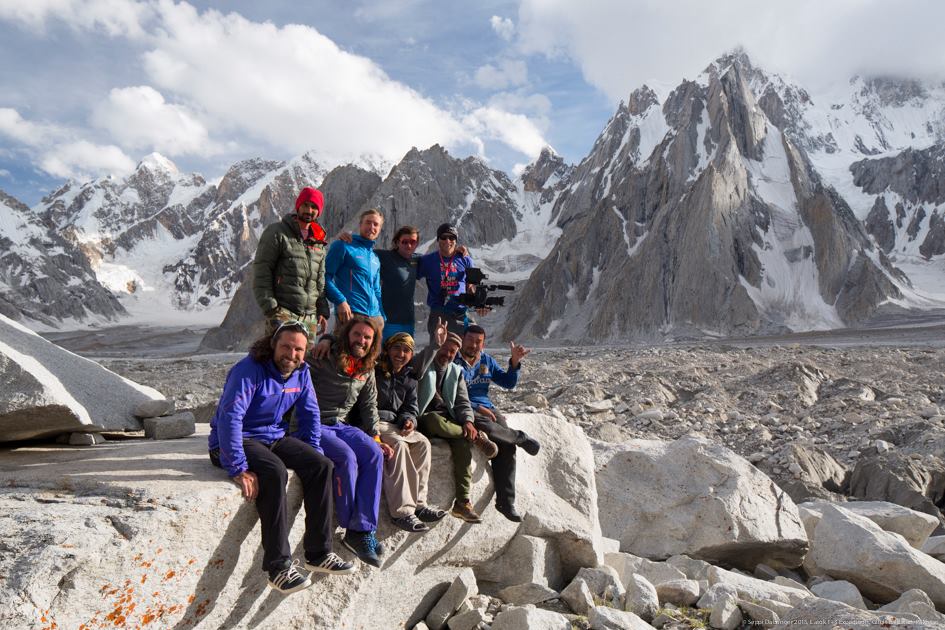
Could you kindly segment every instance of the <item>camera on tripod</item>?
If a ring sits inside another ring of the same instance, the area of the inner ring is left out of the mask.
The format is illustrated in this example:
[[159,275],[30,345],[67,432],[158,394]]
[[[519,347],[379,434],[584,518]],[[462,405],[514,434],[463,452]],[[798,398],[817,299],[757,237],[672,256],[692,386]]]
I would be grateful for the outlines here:
[[489,277],[478,268],[471,267],[466,270],[466,281],[467,287],[471,284],[475,286],[475,291],[471,292],[467,288],[467,292],[459,296],[459,301],[466,306],[474,309],[487,308],[504,305],[505,296],[490,296],[488,292],[495,291],[515,291],[514,285],[490,284],[482,284]]

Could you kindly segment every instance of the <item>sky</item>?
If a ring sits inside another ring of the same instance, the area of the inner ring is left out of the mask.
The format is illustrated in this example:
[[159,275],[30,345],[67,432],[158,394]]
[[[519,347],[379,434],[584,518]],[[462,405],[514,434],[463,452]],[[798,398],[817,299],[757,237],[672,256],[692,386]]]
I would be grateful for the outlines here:
[[31,205],[66,180],[128,174],[143,157],[156,150],[181,168],[216,179],[236,160],[258,157],[285,160],[311,150],[329,166],[369,154],[395,164],[411,147],[445,146],[455,157],[478,156],[493,167],[514,174],[548,145],[573,164],[583,159],[620,101],[644,83],[669,90],[685,78],[695,78],[714,58],[741,45],[757,65],[797,82],[816,96],[846,85],[853,75],[897,75],[936,81],[945,80],[945,38],[940,38],[945,3],[928,0],[726,0],[483,0],[471,3],[448,0],[189,0],[0,0],[0,188]]

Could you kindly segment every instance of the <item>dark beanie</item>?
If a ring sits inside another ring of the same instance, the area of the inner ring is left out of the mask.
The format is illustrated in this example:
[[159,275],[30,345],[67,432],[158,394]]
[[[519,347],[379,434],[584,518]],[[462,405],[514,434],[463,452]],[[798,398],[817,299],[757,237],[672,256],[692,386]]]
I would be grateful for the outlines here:
[[311,202],[316,206],[317,210],[316,217],[321,215],[324,205],[323,194],[317,189],[310,187],[304,187],[301,191],[296,200],[295,205],[296,212],[304,202]]

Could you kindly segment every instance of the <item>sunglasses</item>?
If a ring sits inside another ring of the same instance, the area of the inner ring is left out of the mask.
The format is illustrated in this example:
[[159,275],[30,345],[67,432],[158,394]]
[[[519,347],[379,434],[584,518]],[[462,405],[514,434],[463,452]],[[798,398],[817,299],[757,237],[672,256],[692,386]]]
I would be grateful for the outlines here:
[[439,240],[443,240],[456,241],[456,236],[452,235],[443,235],[439,237]]
[[272,338],[275,339],[283,329],[287,329],[291,330],[296,329],[304,334],[307,339],[310,339],[310,334],[307,326],[303,322],[296,320],[285,320],[280,323],[273,333]]
[[400,239],[400,243],[404,245],[415,245],[419,242],[418,241],[417,239],[405,239]]

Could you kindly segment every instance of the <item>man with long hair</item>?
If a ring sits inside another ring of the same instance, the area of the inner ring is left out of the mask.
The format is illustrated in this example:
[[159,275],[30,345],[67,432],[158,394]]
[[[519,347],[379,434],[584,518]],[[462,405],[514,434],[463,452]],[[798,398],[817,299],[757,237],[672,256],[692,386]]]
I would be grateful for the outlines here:
[[374,370],[380,347],[380,333],[373,319],[355,314],[336,330],[328,352],[323,356],[309,355],[308,359],[321,411],[322,428],[321,443],[325,454],[335,465],[334,499],[339,524],[347,530],[342,542],[364,562],[379,567],[382,548],[377,541],[376,536],[384,459],[393,455],[391,448],[381,442],[378,427],[377,393]]
[[[323,454],[319,410],[309,373],[303,361],[308,342],[308,330],[304,323],[292,321],[281,323],[272,336],[263,337],[253,344],[248,355],[229,370],[216,413],[212,419],[208,444],[211,463],[226,470],[247,501],[254,501],[261,523],[264,571],[268,573],[270,586],[286,594],[312,586],[310,578],[297,570],[289,548],[286,497],[287,468],[293,469],[302,481],[305,511],[305,533],[303,539],[306,568],[312,571],[339,574],[354,572],[354,567],[331,552],[332,462]],[[288,435],[287,411],[294,409],[299,428],[293,436]]]

